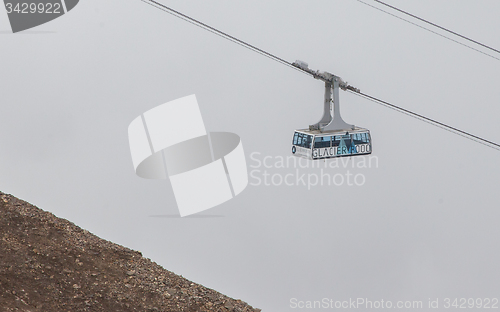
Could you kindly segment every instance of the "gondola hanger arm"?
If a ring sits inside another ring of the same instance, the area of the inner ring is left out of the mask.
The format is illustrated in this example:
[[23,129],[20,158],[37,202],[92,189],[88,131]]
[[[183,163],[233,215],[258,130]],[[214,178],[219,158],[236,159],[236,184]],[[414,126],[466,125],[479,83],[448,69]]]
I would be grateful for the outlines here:
[[343,81],[342,78],[331,73],[325,71],[321,72],[318,70],[315,71],[309,68],[307,63],[299,60],[296,60],[292,65],[308,73],[314,77],[316,79],[321,80],[325,82],[333,83],[336,78],[339,83],[339,87],[344,91],[349,90],[359,93],[360,89],[354,87]]

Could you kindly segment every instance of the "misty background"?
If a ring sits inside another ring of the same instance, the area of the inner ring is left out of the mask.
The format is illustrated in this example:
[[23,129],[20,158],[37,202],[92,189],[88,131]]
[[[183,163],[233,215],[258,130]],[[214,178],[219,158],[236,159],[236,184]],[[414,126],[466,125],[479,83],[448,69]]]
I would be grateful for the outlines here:
[[[138,0],[87,0],[56,20],[21,33],[12,35],[6,12],[0,10],[0,190],[30,202],[102,237],[138,251],[169,270],[266,311],[290,311],[290,299],[305,300],[364,298],[372,300],[420,300],[452,298],[498,298],[500,289],[500,242],[498,181],[500,177],[500,152],[346,92],[339,93],[343,120],[370,129],[377,168],[329,168],[329,174],[361,173],[367,179],[362,186],[249,185],[238,197],[193,217],[180,218],[169,180],[144,180],[134,174],[126,130],[133,119],[154,106],[195,93],[208,131],[228,131],[240,135],[250,170],[266,170],[271,174],[294,174],[297,168],[257,168],[250,155],[277,157],[290,155],[293,131],[317,122],[321,118],[324,83],[197,27]],[[325,1],[160,1],[164,4],[293,63],[297,59],[308,62],[310,68],[331,72],[368,94],[493,141],[500,142],[499,61],[462,46],[353,0]],[[386,1],[391,4],[498,49],[500,45],[500,2],[493,0],[471,1]],[[298,168],[304,174],[320,172],[313,168]],[[382,9],[372,0],[364,0]]]

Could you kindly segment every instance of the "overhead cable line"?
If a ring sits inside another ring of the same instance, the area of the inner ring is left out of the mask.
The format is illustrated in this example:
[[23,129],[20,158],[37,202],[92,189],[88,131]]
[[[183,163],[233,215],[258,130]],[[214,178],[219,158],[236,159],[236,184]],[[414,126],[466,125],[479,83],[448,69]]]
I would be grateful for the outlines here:
[[373,0],[381,4],[391,8],[407,15],[417,19],[431,25],[441,29],[455,35],[474,43],[484,47],[498,53],[500,53],[500,51],[489,46],[467,37],[455,32],[443,27],[424,19],[407,12],[390,5],[379,0]]
[[[181,19],[189,22],[224,38],[278,62],[313,77],[315,76],[307,71],[299,67],[293,65],[289,62],[279,57],[254,46],[217,29],[179,12],[154,0],[141,0],[141,1]],[[441,128],[497,150],[500,150],[500,144],[493,142],[472,134],[424,116],[403,108],[363,93],[358,90],[347,88],[348,91],[369,100],[385,106],[405,114],[434,125]]]
[[349,92],[371,101],[412,117],[453,133],[461,136],[468,139],[500,151],[500,144],[496,143],[470,133],[432,119],[387,102],[361,92],[356,92],[349,90]]
[[[451,41],[466,47],[480,53],[500,61],[500,58],[484,52],[480,50],[473,47],[451,38],[434,31],[415,23],[396,15],[391,13],[372,5],[361,0],[356,0],[359,2],[380,11],[399,19],[418,27]],[[456,35],[464,38],[478,44],[486,47],[496,52],[500,53],[500,51],[494,49],[468,38],[455,33],[451,31],[450,32]],[[447,29],[441,27],[432,23],[428,22],[430,24],[448,31]],[[407,14],[421,20],[426,21],[408,13]],[[406,12],[400,10],[394,7],[393,8],[406,14]],[[382,2],[377,0],[373,0],[380,3],[386,4]]]
[[312,76],[307,72],[294,66],[289,62],[277,56],[272,54],[241,40],[234,37],[228,34],[206,24],[202,22],[188,16],[154,0],[140,0],[152,6],[162,10],[172,15],[213,33],[219,36],[244,47],[267,57],[273,60],[288,66],[305,74]]

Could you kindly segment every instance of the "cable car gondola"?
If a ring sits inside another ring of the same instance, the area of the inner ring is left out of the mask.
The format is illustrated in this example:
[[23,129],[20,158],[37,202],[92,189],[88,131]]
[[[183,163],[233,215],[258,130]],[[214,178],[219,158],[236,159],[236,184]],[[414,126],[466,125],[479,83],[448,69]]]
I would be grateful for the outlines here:
[[345,156],[353,156],[371,154],[372,149],[370,132],[368,129],[348,124],[343,120],[340,114],[339,101],[339,88],[359,92],[359,90],[347,84],[339,77],[327,72],[314,71],[308,68],[308,64],[301,61],[297,61],[291,64],[311,74],[315,78],[325,82],[324,111],[322,119],[316,124],[310,125],[308,129],[299,129],[294,132],[292,144],[292,155],[314,160],[321,159]]

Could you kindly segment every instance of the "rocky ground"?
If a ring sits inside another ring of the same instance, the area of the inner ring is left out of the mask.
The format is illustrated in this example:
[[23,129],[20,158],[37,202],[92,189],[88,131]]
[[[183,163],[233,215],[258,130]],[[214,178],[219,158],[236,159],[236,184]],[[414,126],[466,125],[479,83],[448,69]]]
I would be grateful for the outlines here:
[[0,192],[0,312],[7,311],[107,311],[239,311],[243,312],[258,311],[242,301],[232,299],[213,290],[192,282],[165,269],[148,259],[142,257],[141,253],[101,239],[66,220],[57,217],[13,196]]

